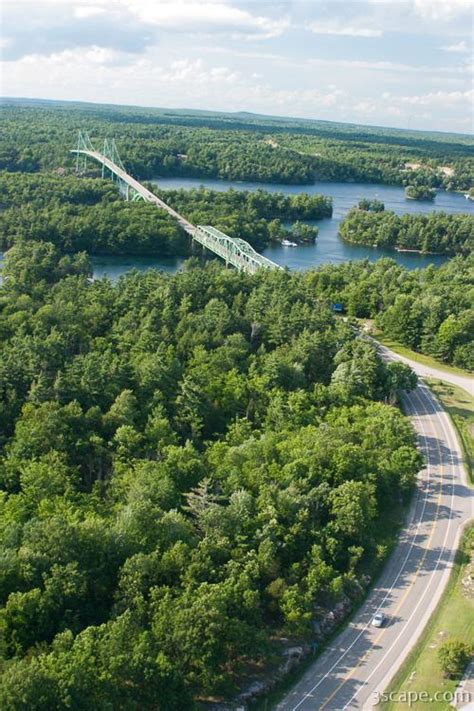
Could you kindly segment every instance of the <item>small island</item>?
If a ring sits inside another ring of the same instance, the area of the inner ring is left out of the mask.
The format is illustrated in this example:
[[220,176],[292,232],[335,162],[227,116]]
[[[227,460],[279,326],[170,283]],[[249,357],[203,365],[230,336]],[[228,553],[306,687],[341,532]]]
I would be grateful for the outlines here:
[[376,199],[371,200],[364,198],[359,201],[358,206],[357,206],[359,210],[370,212],[382,212],[386,209],[384,203]]
[[317,226],[311,225],[297,220],[288,227],[282,224],[280,219],[276,218],[268,222],[268,232],[270,241],[281,243],[284,246],[297,246],[304,243],[315,243],[319,230]]
[[339,234],[342,239],[351,243],[391,249],[401,252],[419,252],[423,254],[460,254],[467,255],[472,252],[472,235],[474,235],[474,216],[461,213],[450,215],[440,211],[427,214],[412,214],[398,215],[394,212],[387,210],[375,212],[353,207],[339,225]]
[[432,188],[428,186],[424,185],[408,185],[405,189],[405,198],[413,200],[425,200],[433,201],[436,195],[436,191]]

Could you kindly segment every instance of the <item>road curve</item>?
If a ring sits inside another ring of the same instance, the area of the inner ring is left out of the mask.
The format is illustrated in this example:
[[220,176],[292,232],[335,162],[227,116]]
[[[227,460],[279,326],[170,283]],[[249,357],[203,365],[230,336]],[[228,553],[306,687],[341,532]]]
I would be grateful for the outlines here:
[[463,389],[471,395],[474,395],[474,379],[468,375],[464,376],[447,370],[443,370],[430,366],[425,365],[413,360],[395,353],[372,338],[371,340],[377,345],[378,349],[383,356],[390,359],[396,359],[408,365],[416,372],[419,377],[428,378],[439,379],[459,387]]
[[[462,460],[462,451],[450,419],[428,387],[421,380],[416,389],[403,397],[405,411],[411,419],[418,436],[419,446],[425,457],[426,466],[419,474],[418,484],[407,521],[396,547],[367,599],[353,619],[308,669],[300,680],[276,707],[280,711],[343,711],[347,709],[369,709],[377,705],[378,695],[384,691],[420,635],[437,604],[447,583],[463,525],[473,516],[473,490],[469,488]],[[372,628],[371,621],[376,611],[383,611],[388,617],[388,622],[383,629]],[[384,358],[402,359],[383,347]]]

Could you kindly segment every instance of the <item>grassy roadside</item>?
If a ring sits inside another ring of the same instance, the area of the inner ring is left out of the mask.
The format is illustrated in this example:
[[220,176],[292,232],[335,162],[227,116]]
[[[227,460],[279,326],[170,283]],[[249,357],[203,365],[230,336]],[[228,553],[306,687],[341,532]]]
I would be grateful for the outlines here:
[[[474,638],[474,523],[471,522],[465,532],[458,550],[452,572],[448,584],[440,602],[418,642],[393,680],[388,691],[398,693],[427,691],[431,696],[437,691],[455,692],[458,682],[444,678],[439,666],[437,656],[440,645],[449,638],[459,639],[471,644]],[[467,472],[473,483],[474,443],[474,399],[458,387],[431,378],[428,383],[449,414],[457,431],[464,455]],[[446,701],[432,702],[428,705],[430,709],[453,709]],[[406,702],[385,703],[383,707],[391,710],[406,709]],[[427,702],[412,703],[412,708],[427,709]],[[468,587],[462,583],[470,577],[471,582]]]
[[427,379],[427,383],[441,402],[451,418],[458,435],[464,454],[464,462],[470,480],[474,485],[474,398],[460,388],[436,379]]
[[373,335],[378,341],[398,354],[428,367],[453,374],[468,377],[472,377],[472,373],[464,369],[449,365],[430,356],[416,352],[384,335],[383,333],[376,331]]
[[[463,594],[462,582],[468,574],[467,565],[471,570],[471,580],[474,573],[474,566],[471,562],[474,548],[474,524],[471,524],[464,534],[447,587],[437,608],[418,642],[386,691],[401,694],[409,692],[427,692],[432,697],[435,692],[454,692],[459,681],[444,678],[438,663],[437,654],[442,643],[452,638],[459,639],[471,644],[474,637],[474,585],[471,581],[470,596]],[[429,705],[425,702],[413,702],[411,709],[442,709],[446,711],[452,708],[447,701],[430,701]],[[391,711],[401,709],[406,710],[407,702],[390,702],[383,704],[383,708]]]

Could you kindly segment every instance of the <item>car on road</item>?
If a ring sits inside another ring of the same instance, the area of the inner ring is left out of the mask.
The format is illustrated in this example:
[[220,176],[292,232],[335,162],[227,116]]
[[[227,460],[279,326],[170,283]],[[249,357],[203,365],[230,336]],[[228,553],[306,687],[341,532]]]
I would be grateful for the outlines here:
[[377,612],[371,621],[371,625],[375,627],[379,628],[383,627],[386,621],[386,617],[385,616],[382,612]]

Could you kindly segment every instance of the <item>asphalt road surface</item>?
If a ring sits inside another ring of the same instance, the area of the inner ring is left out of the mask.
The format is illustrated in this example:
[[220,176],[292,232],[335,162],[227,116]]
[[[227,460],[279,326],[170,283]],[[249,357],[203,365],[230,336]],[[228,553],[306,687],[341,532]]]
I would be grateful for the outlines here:
[[471,395],[474,395],[474,378],[466,376],[449,371],[439,370],[434,367],[425,365],[395,353],[376,341],[375,339],[371,339],[377,346],[382,355],[388,359],[396,359],[409,365],[416,372],[419,377],[428,378],[432,378],[446,381],[463,389]]
[[[308,711],[358,709],[369,709],[377,706],[379,698],[417,640],[438,602],[447,583],[463,526],[474,514],[473,490],[469,488],[462,460],[462,452],[450,419],[426,385],[421,380],[417,388],[404,396],[404,409],[411,419],[419,439],[419,446],[425,457],[426,467],[420,472],[417,489],[408,518],[397,545],[368,598],[353,619],[306,672],[300,680],[277,706],[278,711]],[[388,618],[382,630],[370,625],[375,613],[382,611]],[[403,360],[383,347],[383,357]],[[450,380],[444,373],[431,370],[434,376]],[[469,379],[464,383],[454,383],[470,389]],[[409,361],[419,373],[419,364]]]

